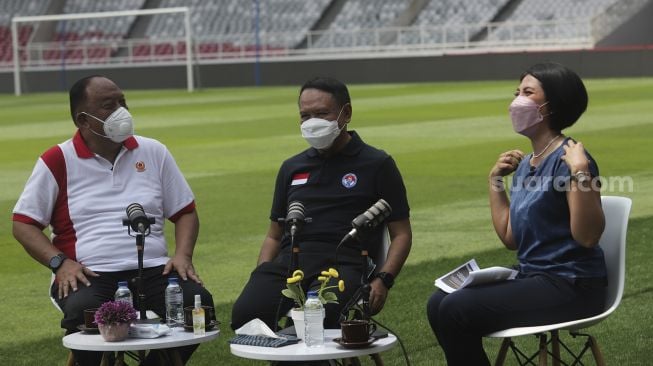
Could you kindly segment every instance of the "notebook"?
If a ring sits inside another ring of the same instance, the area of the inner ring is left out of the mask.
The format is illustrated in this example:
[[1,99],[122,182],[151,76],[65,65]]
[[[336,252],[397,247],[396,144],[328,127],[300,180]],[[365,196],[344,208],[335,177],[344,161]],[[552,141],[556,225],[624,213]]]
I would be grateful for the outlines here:
[[275,348],[298,343],[300,339],[296,337],[288,335],[284,335],[279,338],[275,338],[264,336],[256,335],[237,335],[228,341],[230,342],[228,343],[235,344],[265,347],[271,347]]

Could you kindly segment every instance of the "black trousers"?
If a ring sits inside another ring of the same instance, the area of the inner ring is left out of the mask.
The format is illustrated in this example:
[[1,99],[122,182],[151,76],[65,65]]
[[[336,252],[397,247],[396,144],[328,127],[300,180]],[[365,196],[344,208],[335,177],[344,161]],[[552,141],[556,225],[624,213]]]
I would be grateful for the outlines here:
[[[165,289],[168,283],[168,276],[178,276],[176,272],[171,273],[167,276],[162,276],[163,266],[143,269],[143,285],[145,296],[145,304],[139,304],[137,293],[137,284],[134,279],[138,276],[138,270],[134,270],[115,272],[96,272],[101,276],[97,277],[87,276],[92,285],[87,287],[79,282],[77,292],[70,292],[67,298],[58,299],[58,283],[53,283],[51,290],[51,296],[56,300],[64,314],[61,324],[62,328],[66,329],[66,334],[78,332],[77,326],[84,324],[83,312],[85,309],[96,308],[106,301],[113,301],[118,281],[128,281],[134,301],[134,305],[137,310],[144,309],[154,311],[163,318],[165,317]],[[194,294],[201,294],[203,305],[214,306],[212,295],[203,287],[191,280],[184,281],[180,278],[179,284],[183,292],[184,306],[194,306]],[[99,365],[102,357],[102,352],[83,351],[73,350],[76,362],[80,365]],[[178,350],[184,362],[188,360],[198,345],[179,347]],[[156,360],[158,356],[153,350],[147,360]]]
[[483,335],[503,329],[514,327],[540,325],[567,321],[595,315],[603,311],[605,302],[605,293],[606,289],[604,281],[576,281],[546,274],[538,274],[527,277],[464,289],[448,294],[440,290],[433,294],[427,304],[427,313],[430,324],[445,354],[448,366],[464,366],[491,365],[483,349],[482,340]]
[[[285,297],[281,294],[281,290],[285,288],[289,269],[290,255],[282,254],[273,261],[262,263],[252,271],[249,280],[232,308],[231,328],[235,330],[254,318],[258,318],[265,322],[271,329],[277,330],[277,322],[279,318],[284,316],[293,306],[293,300]],[[338,259],[339,265],[335,266],[333,260],[333,254],[302,253],[299,257],[299,266],[305,275],[302,285],[304,292],[318,287],[320,283],[317,279],[321,271],[325,271],[330,267],[336,268],[339,272],[340,278],[331,280],[328,285],[336,285],[340,279],[345,280],[345,291],[341,293],[335,288],[335,292],[338,298],[338,304],[326,304],[325,309],[326,313],[325,328],[339,328],[339,318],[341,309],[352,296],[361,283],[361,276],[363,271],[360,258],[346,257]]]

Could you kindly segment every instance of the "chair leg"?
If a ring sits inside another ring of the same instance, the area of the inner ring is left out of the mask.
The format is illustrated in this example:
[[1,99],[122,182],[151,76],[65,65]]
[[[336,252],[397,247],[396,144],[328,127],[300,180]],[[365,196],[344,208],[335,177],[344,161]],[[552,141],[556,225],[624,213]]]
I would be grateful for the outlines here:
[[587,341],[591,343],[590,344],[591,350],[595,360],[597,366],[604,366],[606,365],[598,344],[593,336],[589,336]]
[[552,365],[555,366],[560,366],[560,350],[559,335],[558,330],[555,330],[551,331],[551,338],[552,360]]
[[547,366],[547,347],[546,334],[541,334],[538,336],[539,340],[539,361],[538,365],[541,366]]
[[507,353],[511,340],[511,338],[503,338],[501,346],[496,358],[495,362],[495,366],[502,366],[504,365]]

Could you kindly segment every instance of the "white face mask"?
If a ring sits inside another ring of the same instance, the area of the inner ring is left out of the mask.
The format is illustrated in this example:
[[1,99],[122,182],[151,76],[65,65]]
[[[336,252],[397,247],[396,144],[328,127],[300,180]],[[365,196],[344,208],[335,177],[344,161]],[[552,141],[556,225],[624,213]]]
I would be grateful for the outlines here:
[[330,121],[319,118],[311,118],[301,123],[300,127],[301,129],[302,135],[311,146],[319,150],[324,150],[329,148],[340,134],[345,125],[342,127],[338,127],[338,120],[345,106],[343,106],[336,120]]
[[133,120],[131,115],[127,109],[121,106],[117,109],[103,121],[100,119],[86,112],[80,112],[102,123],[105,135],[101,135],[92,130],[90,131],[99,136],[107,138],[116,143],[121,143],[134,134],[133,125]]

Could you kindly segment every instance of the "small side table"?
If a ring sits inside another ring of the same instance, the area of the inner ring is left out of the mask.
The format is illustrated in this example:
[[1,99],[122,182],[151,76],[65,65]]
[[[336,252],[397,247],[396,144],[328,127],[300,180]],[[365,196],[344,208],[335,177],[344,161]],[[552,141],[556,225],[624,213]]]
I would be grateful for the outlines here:
[[307,361],[337,359],[350,358],[366,355],[379,353],[393,348],[397,343],[397,338],[391,333],[387,337],[378,339],[369,346],[364,348],[352,349],[343,347],[334,341],[335,338],[341,337],[341,329],[326,329],[324,346],[318,347],[307,347],[303,342],[276,348],[230,344],[230,350],[232,354],[241,357],[250,359],[274,361]]
[[[124,351],[140,351],[158,349],[165,349],[197,344],[206,342],[214,339],[218,337],[220,333],[219,329],[209,331],[203,336],[196,336],[191,332],[186,331],[180,327],[175,327],[170,334],[156,338],[127,338],[126,340],[118,342],[107,342],[98,334],[89,334],[81,332],[66,335],[62,340],[64,346],[70,349],[105,352],[102,359],[102,366],[107,365],[108,361],[107,352],[118,352],[117,362],[121,362]],[[172,358],[176,365],[182,365],[179,354],[173,350]]]

